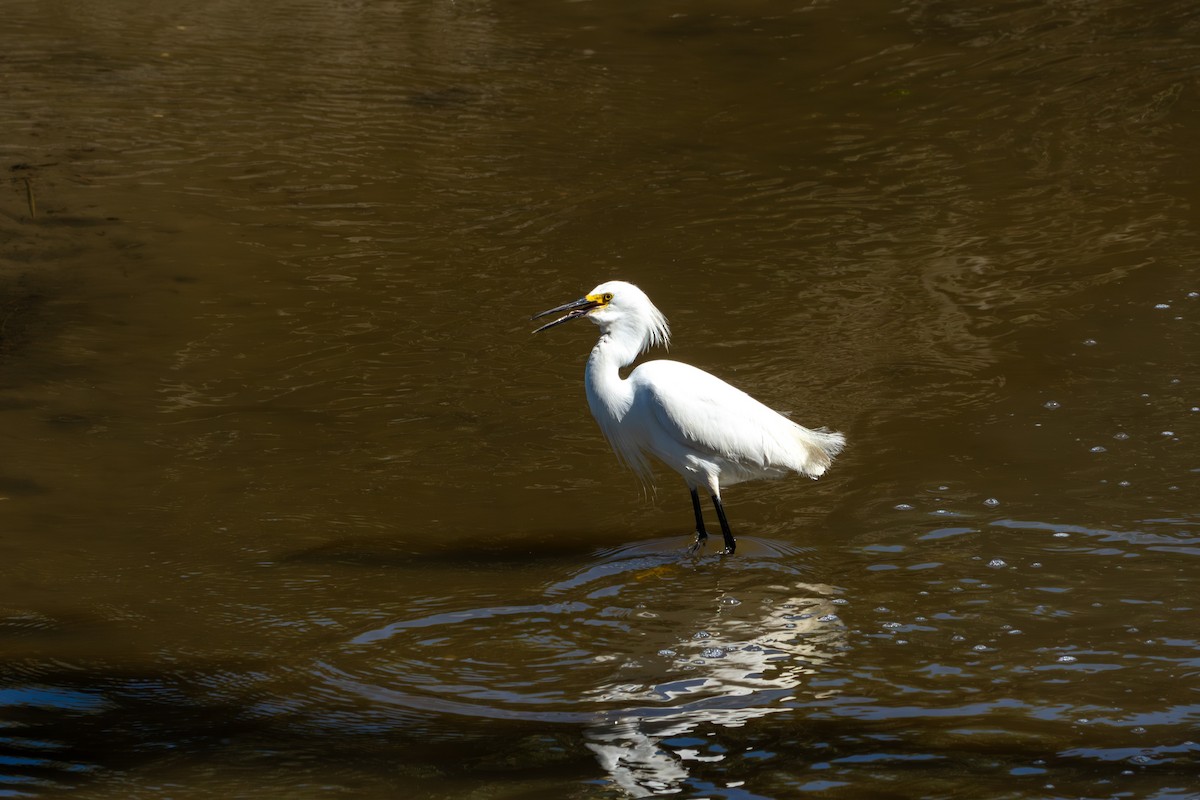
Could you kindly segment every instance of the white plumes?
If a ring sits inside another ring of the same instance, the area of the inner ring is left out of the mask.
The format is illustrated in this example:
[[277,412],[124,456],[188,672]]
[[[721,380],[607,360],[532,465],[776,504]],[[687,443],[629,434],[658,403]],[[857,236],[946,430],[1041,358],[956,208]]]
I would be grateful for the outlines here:
[[662,313],[638,287],[622,281],[609,281],[598,286],[589,293],[589,297],[611,295],[612,299],[605,305],[589,313],[588,317],[602,329],[602,335],[625,346],[629,344],[636,345],[634,356],[655,346],[669,347],[670,331],[666,318]]

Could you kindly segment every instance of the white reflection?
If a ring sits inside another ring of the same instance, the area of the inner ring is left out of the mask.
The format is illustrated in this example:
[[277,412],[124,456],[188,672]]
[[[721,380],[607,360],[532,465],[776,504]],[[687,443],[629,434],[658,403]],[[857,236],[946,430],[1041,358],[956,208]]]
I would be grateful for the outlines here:
[[[782,701],[795,696],[809,677],[845,647],[846,633],[833,600],[833,587],[802,583],[789,586],[772,586],[756,594],[763,603],[749,613],[728,604],[731,598],[723,598],[698,629],[685,625],[674,639],[660,639],[651,657],[631,658],[618,670],[619,683],[597,689],[589,699],[607,703],[629,703],[628,710],[611,712],[586,731],[588,743],[612,782],[633,798],[681,793],[690,777],[689,763],[724,760],[723,751],[708,750],[703,728],[737,728],[756,718],[787,711]],[[831,690],[805,690],[808,699],[826,696]],[[779,593],[780,601],[771,602],[771,593]]]

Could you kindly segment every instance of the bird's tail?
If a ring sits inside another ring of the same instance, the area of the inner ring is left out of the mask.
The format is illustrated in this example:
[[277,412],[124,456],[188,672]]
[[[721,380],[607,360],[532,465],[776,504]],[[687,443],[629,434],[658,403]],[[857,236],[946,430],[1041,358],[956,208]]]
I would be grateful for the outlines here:
[[793,433],[805,455],[797,470],[801,473],[815,479],[822,475],[845,446],[845,437],[842,433],[819,429],[809,429],[797,424]]

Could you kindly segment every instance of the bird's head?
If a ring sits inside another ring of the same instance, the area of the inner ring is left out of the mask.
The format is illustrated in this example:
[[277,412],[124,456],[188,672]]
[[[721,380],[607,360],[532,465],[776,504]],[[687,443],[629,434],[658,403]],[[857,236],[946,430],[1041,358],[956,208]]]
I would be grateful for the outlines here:
[[602,334],[629,340],[640,350],[656,345],[668,346],[669,340],[669,327],[663,314],[655,307],[646,294],[635,285],[621,281],[609,281],[599,285],[582,298],[537,314],[531,319],[535,319],[561,312],[567,312],[562,316],[535,330],[534,334],[573,320],[585,316],[601,328]]

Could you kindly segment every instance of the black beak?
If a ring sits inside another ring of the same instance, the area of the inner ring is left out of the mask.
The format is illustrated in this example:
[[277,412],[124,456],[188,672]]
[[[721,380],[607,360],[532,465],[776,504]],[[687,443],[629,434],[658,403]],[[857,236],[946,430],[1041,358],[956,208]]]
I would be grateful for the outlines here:
[[586,297],[545,311],[532,316],[531,321],[545,316],[564,311],[568,312],[563,316],[534,330],[534,334],[540,332],[585,315],[594,308],[601,304]]

